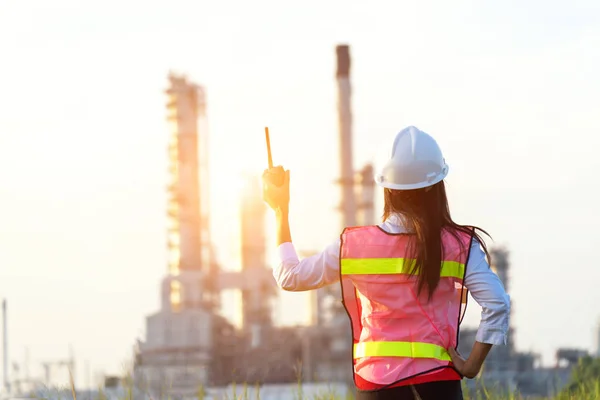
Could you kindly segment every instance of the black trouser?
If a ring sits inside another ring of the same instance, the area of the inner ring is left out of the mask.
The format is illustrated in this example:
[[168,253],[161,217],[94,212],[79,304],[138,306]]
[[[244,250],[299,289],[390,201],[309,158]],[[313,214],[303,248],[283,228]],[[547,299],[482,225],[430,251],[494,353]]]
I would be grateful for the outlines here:
[[419,398],[414,394],[413,387],[422,400],[463,400],[461,381],[456,380],[450,381],[438,381],[419,384],[408,386],[404,386],[376,391],[362,391],[358,390],[356,400],[414,400]]

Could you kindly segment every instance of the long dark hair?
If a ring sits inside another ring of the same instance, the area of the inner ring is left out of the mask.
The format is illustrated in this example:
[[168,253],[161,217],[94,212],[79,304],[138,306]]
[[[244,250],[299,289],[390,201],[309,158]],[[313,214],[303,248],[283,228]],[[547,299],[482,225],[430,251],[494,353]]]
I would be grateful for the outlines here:
[[[409,243],[408,255],[415,261],[409,273],[418,275],[418,295],[426,288],[430,300],[440,280],[441,264],[443,255],[442,238],[442,231],[446,230],[458,240],[461,233],[474,236],[481,244],[489,263],[490,258],[486,244],[477,232],[477,230],[492,238],[485,230],[474,226],[460,225],[452,220],[448,204],[444,181],[423,189],[405,190],[396,190],[384,189],[384,209],[383,218],[384,222],[391,214],[397,214],[412,234]],[[464,249],[461,243],[461,250],[468,251],[468,249]]]

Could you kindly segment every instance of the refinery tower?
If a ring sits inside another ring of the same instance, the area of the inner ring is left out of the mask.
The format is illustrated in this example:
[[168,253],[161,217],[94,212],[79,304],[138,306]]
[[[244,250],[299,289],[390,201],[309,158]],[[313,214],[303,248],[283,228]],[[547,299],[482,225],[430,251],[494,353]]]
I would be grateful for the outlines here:
[[[185,77],[171,74],[167,91],[167,118],[170,126],[168,149],[169,171],[167,215],[168,226],[167,231],[168,264],[167,273],[161,284],[161,309],[146,318],[146,339],[137,341],[134,372],[136,383],[158,396],[165,394],[163,390],[167,387],[170,394],[194,394],[199,385],[211,385],[230,382],[232,370],[238,361],[233,359],[249,347],[260,346],[263,332],[272,325],[269,298],[275,293],[273,278],[265,262],[264,205],[260,196],[260,186],[258,180],[251,181],[242,206],[242,270],[235,272],[222,272],[213,256],[209,225],[209,158],[205,92],[203,88],[188,81]],[[225,289],[236,289],[242,292],[243,326],[241,331],[236,330],[220,313],[220,294]]]
[[[273,325],[271,305],[277,292],[271,270],[265,263],[265,205],[262,199],[259,179],[250,181],[242,201],[241,236],[241,267],[236,271],[222,270],[213,256],[209,227],[209,158],[205,90],[182,76],[170,75],[167,96],[168,120],[170,124],[169,140],[168,229],[167,235],[168,267],[161,286],[161,309],[146,318],[146,337],[136,344],[134,374],[136,385],[158,397],[165,395],[194,395],[199,385],[214,387],[236,382],[248,382],[265,384],[298,383],[298,364],[304,381],[350,382],[351,378],[351,337],[348,318],[340,303],[341,296],[339,285],[332,285],[313,293],[313,324],[306,327],[278,327]],[[354,169],[352,149],[352,121],[349,46],[336,46],[337,113],[339,120],[340,158],[340,229],[357,224],[369,225],[374,223],[374,184],[371,164],[358,171]],[[242,327],[237,329],[221,315],[219,298],[222,290],[236,289],[241,293]]]

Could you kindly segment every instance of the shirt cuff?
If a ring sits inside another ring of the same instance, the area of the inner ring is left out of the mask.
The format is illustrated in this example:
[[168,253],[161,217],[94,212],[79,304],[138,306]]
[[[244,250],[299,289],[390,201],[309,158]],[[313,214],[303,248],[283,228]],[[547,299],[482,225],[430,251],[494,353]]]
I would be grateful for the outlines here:
[[507,329],[493,328],[479,328],[476,337],[476,341],[482,343],[496,345],[507,345]]
[[278,247],[279,256],[281,261],[284,262],[289,260],[293,260],[294,261],[298,260],[298,256],[295,249],[294,245],[290,242],[281,243]]

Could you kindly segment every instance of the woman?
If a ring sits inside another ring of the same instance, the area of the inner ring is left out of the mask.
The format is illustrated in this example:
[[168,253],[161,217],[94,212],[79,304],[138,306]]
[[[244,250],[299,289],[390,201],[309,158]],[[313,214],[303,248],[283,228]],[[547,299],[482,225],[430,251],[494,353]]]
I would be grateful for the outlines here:
[[[321,253],[300,261],[292,244],[288,220],[289,202],[289,172],[277,167],[264,172],[264,200],[277,212],[277,237],[282,263],[274,269],[274,277],[282,289],[292,291],[312,290],[337,282],[341,283],[343,302],[350,318],[354,345],[353,352],[354,378],[359,400],[382,399],[462,399],[461,377],[473,378],[478,374],[492,345],[506,344],[509,323],[510,301],[499,278],[488,266],[489,254],[478,232],[488,233],[478,228],[456,224],[450,216],[444,183],[448,169],[438,144],[431,136],[411,126],[401,131],[394,140],[390,158],[374,179],[383,188],[385,202],[382,225],[346,228],[339,239]],[[466,303],[467,289],[482,307],[482,318],[473,348],[466,360],[457,353],[458,331]]]

